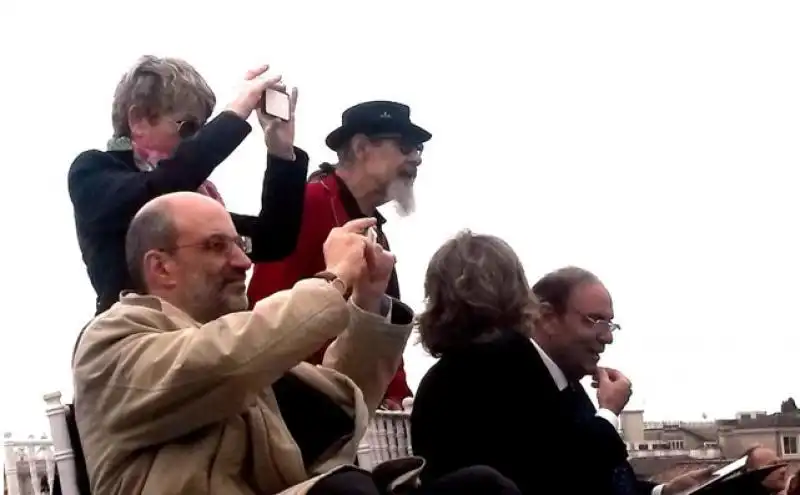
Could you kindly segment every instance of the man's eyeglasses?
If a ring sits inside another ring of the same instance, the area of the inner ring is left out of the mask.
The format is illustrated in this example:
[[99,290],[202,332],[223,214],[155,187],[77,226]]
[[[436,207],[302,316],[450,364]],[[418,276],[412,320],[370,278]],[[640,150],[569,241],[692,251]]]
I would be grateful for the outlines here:
[[228,236],[220,234],[216,234],[211,236],[204,240],[199,242],[179,245],[175,246],[172,250],[176,250],[184,248],[198,247],[204,251],[220,255],[228,256],[232,254],[236,247],[248,255],[252,250],[252,242],[249,237],[235,236]]
[[599,332],[606,331],[606,330],[612,332],[612,333],[621,329],[620,325],[616,323],[606,319],[583,314],[576,311],[577,314],[585,321],[590,324],[595,331]]

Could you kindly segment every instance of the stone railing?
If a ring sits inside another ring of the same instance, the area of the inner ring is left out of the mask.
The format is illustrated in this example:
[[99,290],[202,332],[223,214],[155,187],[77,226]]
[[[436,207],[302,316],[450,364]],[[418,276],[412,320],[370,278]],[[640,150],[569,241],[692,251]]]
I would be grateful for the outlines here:
[[49,494],[52,485],[55,472],[55,465],[52,441],[44,435],[39,439],[35,439],[32,434],[26,439],[14,439],[10,433],[4,433],[4,469],[8,495],[32,494],[37,495]]

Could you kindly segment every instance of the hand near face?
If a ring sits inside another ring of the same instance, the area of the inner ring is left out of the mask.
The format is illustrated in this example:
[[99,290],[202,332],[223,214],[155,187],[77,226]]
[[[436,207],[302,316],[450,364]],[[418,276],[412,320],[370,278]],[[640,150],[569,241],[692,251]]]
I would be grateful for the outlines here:
[[617,370],[610,368],[599,367],[593,376],[592,386],[597,389],[597,398],[599,407],[611,411],[618,416],[627,404],[632,393],[632,386],[630,380]]

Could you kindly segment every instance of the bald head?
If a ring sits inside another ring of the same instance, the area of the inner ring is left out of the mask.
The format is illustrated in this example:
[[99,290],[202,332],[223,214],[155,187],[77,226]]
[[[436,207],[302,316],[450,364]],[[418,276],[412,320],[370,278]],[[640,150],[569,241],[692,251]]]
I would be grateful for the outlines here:
[[749,470],[758,469],[773,464],[780,460],[780,459],[774,451],[762,445],[755,445],[748,449],[745,454],[747,456],[746,467]]
[[246,274],[252,263],[247,256],[248,244],[237,232],[230,215],[220,203],[213,199],[196,193],[180,192],[158,197],[144,206],[131,222],[126,241],[127,256],[131,274],[139,292],[156,296],[189,314],[196,321],[204,323],[236,311],[247,309]]
[[212,198],[193,192],[177,192],[160,196],[146,203],[135,215],[129,226],[126,237],[126,262],[136,291],[145,293],[148,289],[143,265],[145,254],[152,250],[172,250],[176,248],[179,235],[190,223],[196,223],[209,215],[228,215],[223,206]]

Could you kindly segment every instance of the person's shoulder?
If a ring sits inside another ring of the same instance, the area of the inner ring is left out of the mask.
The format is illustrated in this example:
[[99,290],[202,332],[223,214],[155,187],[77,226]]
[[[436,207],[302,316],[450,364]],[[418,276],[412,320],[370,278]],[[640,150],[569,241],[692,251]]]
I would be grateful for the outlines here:
[[89,149],[78,154],[71,164],[70,170],[108,164],[114,162],[119,162],[120,160],[113,155],[113,154],[95,149]]
[[106,152],[95,149],[89,149],[78,154],[71,164],[68,174],[68,178],[70,182],[81,178],[87,174],[99,171],[112,171],[116,169],[122,170],[129,167],[117,152]]
[[73,369],[76,376],[85,376],[91,375],[120,357],[121,350],[139,341],[141,337],[149,338],[151,335],[172,329],[169,319],[156,300],[147,296],[125,296],[111,307],[98,315],[87,325],[80,335],[73,360]]
[[448,360],[467,362],[479,360],[491,360],[504,361],[511,358],[529,356],[535,354],[535,348],[530,341],[529,337],[517,331],[511,330],[498,330],[491,334],[487,334],[480,340],[472,342],[462,348],[450,353],[446,356]]
[[118,325],[120,322],[152,319],[164,314],[163,308],[159,299],[154,297],[130,293],[123,296],[107,310],[97,315],[87,328],[87,331],[91,329],[94,330],[100,327]]
[[[306,185],[304,211],[314,211],[314,215],[308,215],[308,218],[312,218],[318,223],[326,224],[330,221],[336,222],[331,218],[335,216],[334,210],[335,206],[334,204],[333,191],[326,178],[322,178],[324,179],[311,181]],[[329,228],[336,227],[332,223]]]
[[509,330],[500,332],[482,341],[472,343],[461,349],[454,350],[443,355],[437,364],[440,370],[435,372],[439,375],[456,376],[479,376],[499,378],[514,375],[529,367],[539,355],[528,337],[514,331]]
[[327,200],[332,195],[332,191],[330,183],[329,177],[322,177],[310,180],[306,186],[306,197],[318,201]]

